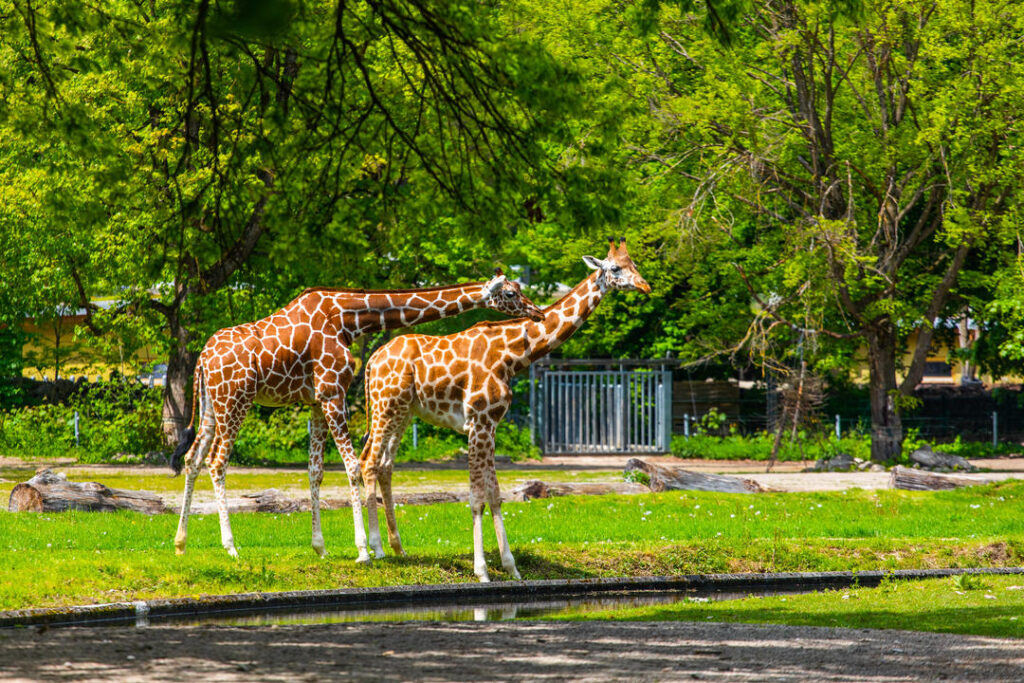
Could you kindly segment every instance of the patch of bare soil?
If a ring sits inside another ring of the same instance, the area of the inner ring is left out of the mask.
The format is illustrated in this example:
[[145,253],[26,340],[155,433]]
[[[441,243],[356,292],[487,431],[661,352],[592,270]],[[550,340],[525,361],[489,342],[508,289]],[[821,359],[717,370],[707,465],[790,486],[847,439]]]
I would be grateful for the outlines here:
[[802,681],[898,681],[943,680],[996,681],[1024,680],[1024,648],[1019,640],[908,632],[725,624],[616,622],[436,623],[430,621],[263,627],[192,627],[37,629],[0,632],[0,681],[30,681],[318,681],[326,679],[397,681],[617,681],[621,680]]

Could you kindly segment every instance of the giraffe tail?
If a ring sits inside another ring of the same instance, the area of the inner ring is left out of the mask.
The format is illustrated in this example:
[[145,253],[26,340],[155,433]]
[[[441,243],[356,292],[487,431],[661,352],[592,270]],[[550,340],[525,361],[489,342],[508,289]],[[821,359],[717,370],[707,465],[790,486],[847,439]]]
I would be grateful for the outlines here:
[[182,469],[184,458],[195,441],[196,435],[195,427],[197,412],[197,405],[203,405],[198,400],[202,387],[203,375],[201,365],[197,363],[194,375],[193,388],[192,416],[189,425],[183,432],[181,438],[170,459],[170,466],[176,476],[180,474]]
[[182,437],[171,457],[170,465],[175,475],[180,475],[183,465],[184,457],[191,447],[195,440],[196,434],[194,427],[190,426],[182,433]]

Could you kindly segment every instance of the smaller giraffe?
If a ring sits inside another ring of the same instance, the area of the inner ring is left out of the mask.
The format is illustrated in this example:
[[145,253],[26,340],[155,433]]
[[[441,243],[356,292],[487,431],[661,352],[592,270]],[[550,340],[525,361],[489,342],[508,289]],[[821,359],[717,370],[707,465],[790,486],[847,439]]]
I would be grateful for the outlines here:
[[360,457],[369,523],[369,542],[378,558],[384,555],[376,512],[376,480],[380,482],[390,545],[396,554],[404,555],[395,519],[391,480],[395,451],[412,416],[467,434],[469,443],[470,503],[473,521],[474,571],[481,582],[489,581],[483,550],[482,513],[486,501],[492,515],[504,569],[515,579],[520,579],[504,528],[500,493],[494,465],[495,428],[511,404],[510,382],[513,376],[564,342],[581,326],[609,290],[635,290],[650,294],[651,288],[637,270],[622,239],[617,247],[612,239],[606,260],[586,256],[582,259],[594,271],[558,302],[544,309],[544,319],[538,322],[522,319],[478,324],[462,332],[440,337],[416,334],[399,336],[376,351],[369,360],[365,378],[367,405],[373,423]]

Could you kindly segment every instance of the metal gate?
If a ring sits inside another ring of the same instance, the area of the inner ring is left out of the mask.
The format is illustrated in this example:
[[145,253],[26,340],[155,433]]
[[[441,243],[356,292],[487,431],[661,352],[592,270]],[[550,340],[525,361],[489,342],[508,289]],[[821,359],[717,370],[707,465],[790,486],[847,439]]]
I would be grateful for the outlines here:
[[648,369],[590,370],[551,369],[542,366],[532,373],[536,380],[531,387],[531,413],[535,438],[543,453],[656,453],[668,451],[671,435],[672,375],[670,370],[658,367]]

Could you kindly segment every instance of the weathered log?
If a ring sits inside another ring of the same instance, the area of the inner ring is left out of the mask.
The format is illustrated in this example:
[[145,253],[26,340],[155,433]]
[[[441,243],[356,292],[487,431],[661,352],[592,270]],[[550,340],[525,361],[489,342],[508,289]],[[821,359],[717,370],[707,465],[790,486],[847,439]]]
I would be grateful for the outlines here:
[[[630,472],[640,472],[646,475],[649,481],[648,485],[651,491],[658,492],[669,490],[695,490],[734,493],[757,493],[766,491],[763,487],[753,480],[733,476],[706,474],[688,471],[681,468],[665,467],[652,464],[636,458],[630,458],[625,465],[624,474],[629,475]],[[637,475],[633,475],[633,479],[638,479]]]
[[649,493],[650,489],[642,484],[632,482],[602,483],[553,483],[536,480],[530,480],[514,488],[503,498],[507,501],[522,501],[560,496],[579,495],[631,494]]
[[910,490],[945,490],[968,486],[987,484],[997,480],[989,478],[961,476],[937,473],[899,466],[895,466],[891,471],[890,480],[890,488]]
[[16,485],[10,494],[8,511],[61,512],[71,510],[94,511],[111,511],[125,509],[148,514],[158,514],[166,511],[163,499],[151,492],[113,489],[94,482],[75,483],[45,468],[29,480]]

